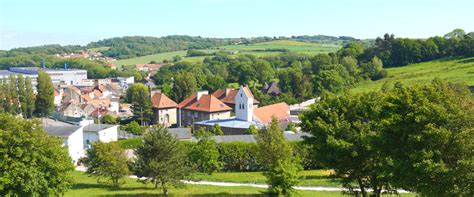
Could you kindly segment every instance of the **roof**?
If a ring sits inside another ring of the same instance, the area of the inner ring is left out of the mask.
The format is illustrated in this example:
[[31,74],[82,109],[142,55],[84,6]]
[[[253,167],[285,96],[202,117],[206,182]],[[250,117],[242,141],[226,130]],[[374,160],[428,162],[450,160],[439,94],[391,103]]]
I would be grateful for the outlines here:
[[44,126],[45,131],[49,134],[52,135],[62,137],[67,137],[74,133],[76,131],[81,128],[81,126],[71,125],[67,125],[69,126],[63,125],[65,126]]
[[191,128],[169,128],[167,129],[170,134],[177,139],[192,139]]
[[232,108],[231,108],[215,97],[215,96],[207,94],[208,95],[202,95],[198,101],[186,107],[185,108],[185,109],[199,111],[209,112],[228,111],[232,110]]
[[212,126],[216,124],[217,124],[221,127],[232,128],[236,128],[247,129],[251,126],[249,125],[255,125],[258,127],[256,128],[260,128],[260,125],[257,125],[258,124],[254,122],[250,122],[243,120],[238,119],[234,117],[231,117],[233,118],[214,120],[208,120],[197,122],[196,122],[193,124],[200,125]]
[[152,99],[151,100],[154,108],[162,109],[165,108],[174,108],[178,106],[179,105],[164,94],[162,93],[155,93],[152,97]]
[[[223,98],[221,100],[222,102],[230,104],[235,104],[235,98],[238,92],[238,90],[232,89],[233,90],[229,90],[228,94]],[[249,87],[245,87],[244,86],[243,91],[247,93],[245,94],[250,94],[249,97],[253,98],[253,94],[252,94],[248,88]],[[258,100],[254,99],[253,100],[255,101],[252,103],[257,104],[260,102]]]
[[187,106],[188,106],[194,102],[195,102],[196,98],[196,95],[198,94],[195,93],[193,94],[182,101],[178,104],[178,108],[183,108]]
[[250,98],[254,98],[253,94],[252,93],[248,87],[249,86],[244,86],[242,87],[245,94]]
[[136,64],[135,67],[138,68],[142,68],[146,67],[154,69],[158,69],[161,68],[162,64]]
[[217,90],[211,94],[217,98],[222,99],[223,96],[225,96],[226,90],[227,89],[219,89]]
[[290,117],[289,110],[290,112],[289,107],[286,103],[282,102],[283,103],[272,104],[274,105],[269,105],[255,109],[254,110],[254,115],[261,123],[266,124],[271,122],[273,117],[277,118],[277,120],[282,121],[288,121],[289,115]]
[[104,124],[90,124],[84,127],[84,132],[97,132],[113,127],[118,125]]
[[278,95],[282,93],[281,92],[278,86],[278,83],[275,81],[271,81],[269,85],[267,83],[266,85],[268,86],[263,88],[263,93],[268,94]]

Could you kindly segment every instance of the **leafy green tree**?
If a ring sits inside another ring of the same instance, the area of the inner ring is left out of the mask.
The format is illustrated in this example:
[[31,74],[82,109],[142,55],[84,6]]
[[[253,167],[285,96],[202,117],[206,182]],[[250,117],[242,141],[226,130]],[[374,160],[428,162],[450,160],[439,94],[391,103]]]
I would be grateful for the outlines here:
[[182,60],[182,57],[178,55],[176,55],[172,57],[173,62],[178,62]]
[[33,113],[35,110],[35,97],[31,80],[29,77],[26,77],[25,82],[25,92],[26,110],[27,108],[25,115],[28,119],[29,118],[33,117]]
[[43,71],[41,69],[38,74],[37,83],[37,93],[35,103],[35,114],[40,117],[44,117],[48,116],[53,112],[54,106],[54,91],[53,84],[52,84],[50,76]]
[[469,101],[469,93],[465,86],[448,84],[436,78],[431,84],[412,87],[405,87],[400,84],[396,84],[393,90],[389,92],[383,100],[382,107],[382,126],[383,130],[380,142],[380,147],[390,158],[394,165],[390,173],[394,176],[393,181],[395,186],[419,193],[423,196],[474,196],[472,181],[474,177],[474,151],[474,107]]
[[10,100],[11,109],[11,113],[15,114],[19,114],[21,112],[18,94],[17,82],[16,75],[10,75],[9,77],[8,88],[8,92]]
[[142,135],[144,131],[144,127],[143,129],[136,121],[132,121],[126,125],[125,128],[126,131],[135,135]]
[[346,69],[352,77],[357,78],[361,71],[358,65],[357,59],[354,59],[356,58],[349,56],[347,56],[342,58],[342,64]]
[[120,184],[120,180],[129,174],[127,159],[125,152],[117,143],[109,143],[97,142],[92,145],[92,148],[87,150],[87,157],[81,160],[87,168],[86,172],[88,175],[98,177],[98,182],[101,177],[110,179],[114,187],[118,187],[121,183]]
[[249,134],[256,135],[258,133],[258,129],[254,126],[256,125],[250,125],[248,129],[247,130],[248,135]]
[[22,75],[18,75],[17,78],[17,84],[18,94],[21,111],[22,116],[25,118],[27,118],[27,103],[26,96],[25,81]]
[[199,130],[196,135],[199,140],[197,144],[193,146],[190,152],[190,161],[194,164],[198,171],[207,173],[211,174],[222,169],[223,165],[219,160],[219,153],[217,147],[217,142],[213,139],[211,139],[211,133],[207,132],[204,130]]
[[342,58],[347,57],[357,58],[359,56],[364,53],[365,48],[364,47],[361,42],[351,42],[345,46],[337,52],[338,56]]
[[10,115],[4,114],[0,114],[0,159],[0,196],[58,196],[63,195],[72,185],[72,179],[71,174],[74,169],[73,163],[67,152],[67,146],[63,148],[63,140],[49,135],[43,130],[39,122],[35,120],[27,120]]
[[152,109],[152,105],[150,95],[148,88],[148,87],[141,83],[135,83],[130,86],[127,90],[127,94],[126,95],[127,101],[131,103],[132,105],[132,111],[134,115],[135,120],[139,121],[143,125],[147,125],[151,120],[151,118],[153,114]]
[[209,75],[207,76],[206,77],[206,82],[203,86],[202,88],[211,92],[213,92],[217,90],[217,89],[221,89],[226,88],[227,84],[225,80],[220,76],[213,75]]
[[101,123],[108,124],[117,124],[117,119],[113,116],[109,114],[107,114],[103,116],[101,121],[103,122]]
[[381,60],[376,57],[374,57],[370,62],[362,64],[362,71],[364,76],[372,80],[377,80],[386,77],[387,75],[386,71],[383,68],[383,64]]
[[224,135],[224,133],[219,124],[214,124],[211,130],[211,133],[214,135]]
[[361,95],[354,95],[344,94],[343,96],[325,95],[323,100],[319,102],[310,110],[303,113],[301,127],[303,131],[309,132],[312,136],[304,140],[314,148],[313,154],[324,166],[335,170],[337,176],[343,180],[343,185],[353,192],[352,183],[356,182],[363,196],[368,196],[367,188],[372,188],[376,196],[380,196],[382,189],[391,190],[389,173],[385,173],[390,164],[389,159],[381,150],[376,148],[376,140],[381,136],[381,130],[379,126],[381,109],[380,101],[381,103],[382,96],[377,93],[370,93]]
[[178,72],[174,77],[174,84],[172,89],[174,94],[173,93],[173,97],[176,101],[180,102],[189,96],[196,91],[197,88],[197,84],[196,79],[192,73],[186,72]]
[[187,166],[187,157],[186,152],[182,144],[167,131],[165,127],[160,125],[152,127],[149,131],[144,134],[143,142],[142,145],[135,150],[136,158],[131,165],[133,171],[138,177],[143,178],[142,182],[152,182],[157,189],[160,184],[165,196],[168,196],[168,188],[172,186],[176,187],[183,186],[182,180],[186,179],[191,173],[191,169]]
[[301,169],[301,166],[295,157],[293,157],[293,152],[292,148],[283,135],[283,130],[279,128],[276,118],[273,118],[272,122],[269,127],[259,131],[256,136],[258,149],[258,161],[264,165],[265,169],[264,175],[266,176],[268,184],[270,185],[269,190],[273,193],[279,194],[281,193],[285,195],[290,194],[294,191],[293,187],[299,182],[297,174]]

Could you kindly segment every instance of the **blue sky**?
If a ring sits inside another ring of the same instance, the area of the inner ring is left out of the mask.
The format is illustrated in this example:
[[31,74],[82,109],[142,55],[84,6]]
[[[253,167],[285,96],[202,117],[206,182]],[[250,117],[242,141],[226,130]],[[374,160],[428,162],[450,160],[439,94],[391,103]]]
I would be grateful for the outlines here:
[[320,34],[338,36],[345,35],[360,38],[374,38],[388,32],[400,37],[424,38],[436,35],[443,35],[455,28],[463,28],[467,32],[474,31],[474,0],[394,0],[390,1],[374,0],[252,0],[90,0],[0,0],[0,49],[49,44],[85,44],[89,42],[111,37],[139,35],[147,36],[188,35],[211,37],[236,37],[314,35]]

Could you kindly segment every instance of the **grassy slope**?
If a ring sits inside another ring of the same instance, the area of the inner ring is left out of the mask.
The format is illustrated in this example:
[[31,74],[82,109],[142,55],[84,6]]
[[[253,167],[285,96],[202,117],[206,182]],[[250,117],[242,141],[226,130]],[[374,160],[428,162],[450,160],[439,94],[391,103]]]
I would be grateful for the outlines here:
[[[337,51],[341,47],[338,45],[334,45],[311,43],[294,41],[286,40],[277,40],[275,41],[265,42],[248,45],[231,45],[219,47],[218,49],[212,49],[200,50],[208,53],[212,53],[221,50],[226,50],[233,51],[237,50],[240,52],[237,54],[251,54],[259,57],[276,55],[282,52],[260,51],[253,51],[253,50],[276,49],[287,49],[293,52],[308,54],[324,53]],[[132,65],[142,63],[148,63],[153,60],[160,62],[166,59],[171,60],[173,56],[178,55],[182,57],[184,61],[198,62],[202,62],[206,56],[196,57],[185,57],[187,51],[176,51],[172,52],[168,52],[150,55],[134,58],[119,60],[113,63],[119,65]]]
[[400,82],[409,85],[427,83],[437,77],[450,82],[463,82],[469,85],[474,85],[474,58],[464,58],[462,59],[446,59],[408,65],[403,67],[393,68],[387,69],[388,73],[388,77],[374,82],[369,81],[360,83],[351,91],[355,92],[359,92],[379,90],[385,82],[391,83]]
[[[125,184],[117,189],[105,184],[98,184],[95,178],[86,176],[83,172],[79,172],[75,171],[73,175],[76,183],[72,189],[65,194],[65,196],[149,196],[158,194],[162,194],[160,190],[155,190],[152,184],[145,185],[139,182],[135,179],[127,178]],[[225,187],[217,186],[195,185],[186,185],[186,187],[178,189],[173,188],[168,192],[172,195],[196,195],[200,196],[213,195],[221,196],[234,195],[260,195],[266,190],[262,188],[244,187]],[[340,192],[303,191],[302,191],[297,192],[302,196],[343,196]]]

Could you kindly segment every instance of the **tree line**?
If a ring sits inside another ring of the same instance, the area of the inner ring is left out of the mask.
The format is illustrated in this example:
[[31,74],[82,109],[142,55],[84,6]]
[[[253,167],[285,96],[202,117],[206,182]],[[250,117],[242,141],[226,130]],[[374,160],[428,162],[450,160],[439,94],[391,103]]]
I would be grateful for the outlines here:
[[439,36],[431,37],[427,39],[419,39],[397,38],[392,34],[385,34],[383,38],[378,37],[375,41],[374,46],[366,47],[361,42],[352,42],[341,49],[338,53],[340,57],[350,56],[355,58],[359,61],[367,61],[375,57],[380,59],[386,68],[391,67],[404,66],[409,64],[433,60],[436,59],[462,56],[467,57],[474,56],[474,32],[466,33],[461,29],[456,29],[441,37]]
[[21,75],[12,75],[8,78],[3,78],[0,82],[0,113],[7,113],[17,115],[21,115],[25,118],[32,118],[33,116],[40,117],[47,117],[54,111],[54,89],[49,75],[42,71],[40,71],[36,80],[37,84],[36,89],[37,93],[35,95],[31,79],[28,77],[25,78]]

